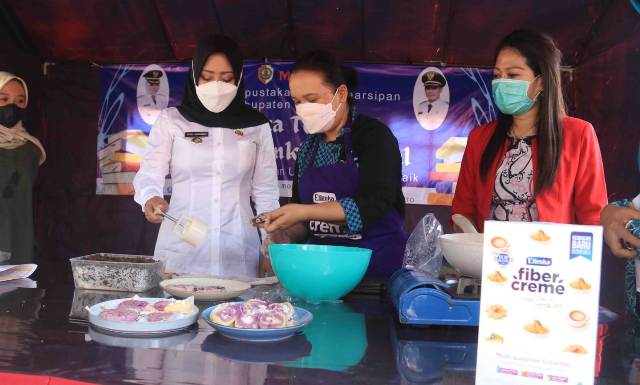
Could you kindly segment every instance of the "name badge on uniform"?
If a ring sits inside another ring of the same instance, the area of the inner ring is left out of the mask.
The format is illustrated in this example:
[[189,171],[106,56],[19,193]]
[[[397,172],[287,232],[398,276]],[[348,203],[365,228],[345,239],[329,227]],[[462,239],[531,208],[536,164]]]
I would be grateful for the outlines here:
[[192,138],[192,143],[195,144],[201,144],[203,140],[202,139],[203,137],[207,137],[209,136],[209,132],[197,132],[193,131],[195,132],[185,132],[185,138]]

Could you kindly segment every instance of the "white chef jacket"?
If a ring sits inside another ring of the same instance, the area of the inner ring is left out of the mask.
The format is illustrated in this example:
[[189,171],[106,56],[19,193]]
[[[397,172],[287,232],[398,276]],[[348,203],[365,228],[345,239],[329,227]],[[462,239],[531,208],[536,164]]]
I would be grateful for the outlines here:
[[[166,220],[161,224],[154,255],[167,258],[166,270],[172,272],[203,273],[213,275],[257,276],[260,242],[257,229],[250,224],[253,214],[250,204],[250,198],[254,203],[258,213],[271,211],[279,207],[279,194],[274,146],[269,123],[237,130],[221,127],[209,127],[187,121],[176,108],[169,108],[162,111],[151,131],[146,152],[133,182],[135,193],[134,200],[144,208],[145,203],[154,196],[162,197],[166,174],[170,174],[172,179],[172,195],[168,212],[172,216],[194,216],[209,226],[207,236],[201,244],[195,247],[179,239],[173,231],[173,222]],[[207,135],[194,140],[193,133],[203,133]]]
[[[434,130],[440,127],[444,121],[448,112],[449,104],[441,99],[438,99],[432,102],[423,101],[416,107],[416,117],[421,126],[427,130]],[[429,105],[431,105],[431,109],[429,109]]]

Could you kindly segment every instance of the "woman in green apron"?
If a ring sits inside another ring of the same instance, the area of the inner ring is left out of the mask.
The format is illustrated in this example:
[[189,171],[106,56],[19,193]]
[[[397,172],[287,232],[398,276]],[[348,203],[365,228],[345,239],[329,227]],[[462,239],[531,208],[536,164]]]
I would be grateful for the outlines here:
[[0,71],[0,263],[20,264],[33,262],[34,256],[33,217],[32,208],[32,189],[37,173],[38,166],[44,162],[46,156],[44,149],[39,141],[28,133],[21,123],[28,103],[28,90],[25,81],[10,73]]

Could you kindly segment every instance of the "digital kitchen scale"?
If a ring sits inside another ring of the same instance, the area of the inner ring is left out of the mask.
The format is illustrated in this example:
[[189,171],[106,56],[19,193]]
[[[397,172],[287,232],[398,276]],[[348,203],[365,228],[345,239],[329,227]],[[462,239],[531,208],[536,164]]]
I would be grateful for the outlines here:
[[441,325],[464,326],[478,326],[480,309],[480,279],[462,277],[453,281],[449,284],[417,271],[402,269],[397,271],[391,276],[388,286],[388,292],[391,300],[398,312],[399,320],[402,324],[417,325]]

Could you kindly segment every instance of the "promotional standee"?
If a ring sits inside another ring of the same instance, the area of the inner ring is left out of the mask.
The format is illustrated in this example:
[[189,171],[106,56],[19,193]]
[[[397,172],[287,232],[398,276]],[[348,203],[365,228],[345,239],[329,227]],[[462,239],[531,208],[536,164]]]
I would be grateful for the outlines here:
[[521,223],[488,221],[485,225],[484,244],[476,384],[485,385],[508,384],[593,384],[596,358],[602,246],[602,228],[595,226],[563,225],[540,223]]

